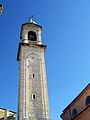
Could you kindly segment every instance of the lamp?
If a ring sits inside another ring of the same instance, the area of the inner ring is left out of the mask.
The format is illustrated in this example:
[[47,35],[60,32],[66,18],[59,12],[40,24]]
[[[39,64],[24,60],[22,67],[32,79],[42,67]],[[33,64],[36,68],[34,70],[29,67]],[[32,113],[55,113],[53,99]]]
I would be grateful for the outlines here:
[[0,2],[0,13],[1,15],[3,8],[3,6]]

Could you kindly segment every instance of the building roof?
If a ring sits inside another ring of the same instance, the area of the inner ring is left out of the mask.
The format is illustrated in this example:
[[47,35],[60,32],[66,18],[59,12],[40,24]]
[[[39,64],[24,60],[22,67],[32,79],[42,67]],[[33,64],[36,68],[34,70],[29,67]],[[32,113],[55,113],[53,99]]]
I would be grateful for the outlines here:
[[[7,119],[8,120],[14,120],[15,118],[13,115],[12,116],[8,116]],[[1,120],[5,120],[5,117],[1,118],[0,119]]]
[[16,117],[16,112],[12,111],[9,110],[4,108],[0,108],[0,120],[6,120],[4,119],[10,120],[14,120]]
[[34,22],[31,23],[29,22],[22,24],[22,28],[24,25],[34,25],[41,28],[42,30],[42,26],[39,25]]
[[[75,102],[73,101],[75,101],[87,90],[90,86],[90,82],[80,93],[68,106],[63,110],[63,112]],[[62,114],[63,114],[63,113],[62,112]]]
[[[9,110],[9,112],[11,112],[15,114],[16,114],[16,112]],[[4,108],[0,108],[0,110],[7,110]]]

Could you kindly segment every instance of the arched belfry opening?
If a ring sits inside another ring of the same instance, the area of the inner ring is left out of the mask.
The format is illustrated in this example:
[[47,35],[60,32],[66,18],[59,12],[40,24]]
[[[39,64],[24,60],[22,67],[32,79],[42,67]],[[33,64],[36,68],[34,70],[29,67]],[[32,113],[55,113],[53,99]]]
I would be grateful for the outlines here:
[[29,31],[28,34],[28,40],[32,41],[36,41],[36,33],[32,31]]

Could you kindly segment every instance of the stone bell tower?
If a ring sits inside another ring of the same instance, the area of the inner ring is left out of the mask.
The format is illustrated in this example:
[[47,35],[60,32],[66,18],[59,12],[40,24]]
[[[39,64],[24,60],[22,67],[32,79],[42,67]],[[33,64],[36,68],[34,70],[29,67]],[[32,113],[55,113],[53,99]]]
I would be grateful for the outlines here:
[[18,97],[18,120],[50,120],[49,114],[48,99],[47,85],[46,78],[46,74],[45,63],[44,54],[46,47],[46,45],[43,45],[42,42],[41,37],[41,33],[42,27],[34,22],[31,17],[29,22],[22,24],[20,37],[21,41],[19,44],[17,59],[19,63],[19,80]]

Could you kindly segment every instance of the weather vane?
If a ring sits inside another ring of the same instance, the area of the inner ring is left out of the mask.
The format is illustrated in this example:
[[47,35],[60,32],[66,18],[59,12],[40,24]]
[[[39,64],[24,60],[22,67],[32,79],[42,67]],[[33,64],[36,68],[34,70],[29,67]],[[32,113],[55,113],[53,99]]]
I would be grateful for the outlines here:
[[0,2],[0,14],[2,14],[3,8],[3,6]]

